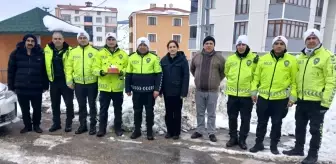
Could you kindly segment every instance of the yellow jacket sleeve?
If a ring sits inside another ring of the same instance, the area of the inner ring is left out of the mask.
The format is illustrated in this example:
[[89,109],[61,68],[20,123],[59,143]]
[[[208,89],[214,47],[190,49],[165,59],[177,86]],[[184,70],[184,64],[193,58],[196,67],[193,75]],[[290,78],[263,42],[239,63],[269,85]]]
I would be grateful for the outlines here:
[[162,71],[162,69],[160,63],[160,59],[161,58],[157,57],[154,64],[154,72],[157,73],[161,73]]
[[65,64],[65,69],[66,81],[67,85],[72,85],[73,83],[73,69],[74,71],[73,66],[74,61],[73,58],[73,54],[71,50],[69,54],[69,55]]
[[126,70],[128,66],[128,60],[129,58],[126,52],[124,52],[123,65],[123,67],[121,71],[122,71],[122,76],[125,76],[126,74]]
[[100,71],[102,70],[101,65],[101,53],[104,53],[100,51],[94,56],[95,59],[92,65],[93,75],[97,76],[101,76]]
[[251,84],[251,94],[252,96],[256,96],[258,91],[258,87],[260,82],[261,71],[262,67],[260,63],[262,62],[258,62],[258,63],[253,74],[253,80]]
[[224,72],[224,74],[226,78],[228,78],[228,74],[230,70],[230,64],[229,66],[230,56],[225,63],[224,69],[225,67]]
[[333,100],[334,95],[336,91],[336,73],[334,69],[336,66],[335,62],[332,62],[336,60],[334,55],[331,54],[330,57],[328,57],[327,61],[323,69],[324,79],[325,77],[325,82],[324,93],[323,91],[321,106],[328,108],[329,108]]
[[291,80],[290,91],[290,95],[289,99],[294,102],[297,100],[297,88],[296,77],[298,70],[298,64],[296,59],[292,62],[293,64],[291,68]]

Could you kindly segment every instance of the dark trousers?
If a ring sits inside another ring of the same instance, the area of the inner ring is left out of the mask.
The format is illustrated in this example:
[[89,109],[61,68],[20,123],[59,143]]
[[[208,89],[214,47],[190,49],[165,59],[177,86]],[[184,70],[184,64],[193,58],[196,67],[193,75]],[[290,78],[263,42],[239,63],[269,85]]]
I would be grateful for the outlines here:
[[240,129],[239,133],[239,140],[245,140],[247,137],[250,130],[250,124],[251,114],[253,106],[253,103],[251,97],[242,97],[230,96],[228,97],[227,106],[227,112],[229,119],[229,134],[231,138],[233,138],[238,139],[238,134],[237,129],[238,125],[237,120],[239,112],[240,113],[241,123]]
[[51,82],[50,87],[50,92],[51,104],[53,116],[53,123],[56,125],[61,125],[61,120],[60,116],[61,114],[60,107],[61,101],[61,97],[63,97],[64,102],[66,106],[66,125],[71,125],[74,117],[74,106],[73,101],[74,97],[74,93],[72,89],[68,88],[65,82],[65,80],[60,80],[62,81],[55,81]]
[[[33,123],[33,126],[39,126],[41,122],[41,118],[42,98],[42,94],[34,95],[25,95],[19,94],[17,95],[19,104],[21,108],[22,113],[22,117],[25,127],[29,128],[30,127],[31,127]],[[33,117],[31,120],[30,109],[30,105],[32,106],[33,110]]]
[[183,104],[182,100],[180,96],[164,96],[165,107],[166,109],[165,121],[167,129],[167,133],[168,133],[174,136],[179,136],[181,131],[181,116],[182,104]]
[[271,144],[275,144],[276,145],[280,141],[281,133],[282,119],[287,115],[288,111],[288,99],[276,100],[267,100],[259,96],[257,102],[257,111],[258,121],[256,133],[256,143],[262,143],[264,139],[265,135],[267,131],[267,127],[269,118],[271,118],[271,122],[272,124],[270,137],[271,139]]
[[88,116],[87,107],[87,99],[88,101],[88,102],[90,110],[90,127],[92,127],[96,126],[97,120],[96,121],[97,113],[96,100],[98,93],[98,88],[97,83],[92,83],[94,84],[75,84],[75,94],[78,102],[79,108],[79,121],[81,126],[87,126],[87,114]]
[[298,100],[295,114],[296,126],[295,132],[296,142],[296,147],[302,150],[304,149],[304,145],[306,140],[306,130],[308,122],[309,120],[310,124],[310,133],[312,137],[310,141],[310,148],[309,153],[314,153],[312,154],[317,155],[317,153],[320,147],[323,129],[323,125],[325,113],[326,112],[320,105],[321,102],[305,101],[299,101]]
[[117,130],[121,130],[122,120],[122,112],[123,96],[123,92],[108,92],[100,91],[99,97],[100,105],[100,111],[99,118],[100,124],[99,126],[100,130],[105,130],[107,125],[108,114],[108,110],[110,105],[111,100],[113,101],[114,115],[115,116],[114,121],[114,129]]
[[155,100],[153,94],[153,92],[146,92],[142,93],[137,92],[133,92],[133,97],[132,97],[134,113],[134,119],[135,131],[141,132],[142,116],[143,107],[145,107],[146,113],[146,120],[147,132],[152,132],[152,128],[154,124],[154,110]]

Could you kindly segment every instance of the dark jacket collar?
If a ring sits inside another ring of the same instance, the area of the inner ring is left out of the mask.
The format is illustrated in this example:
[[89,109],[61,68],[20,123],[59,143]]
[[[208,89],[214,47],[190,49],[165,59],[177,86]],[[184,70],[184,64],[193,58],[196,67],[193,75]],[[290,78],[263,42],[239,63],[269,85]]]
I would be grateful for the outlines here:
[[[68,44],[65,42],[63,42],[63,48],[61,48],[65,50],[69,49],[69,44]],[[48,45],[53,51],[55,48],[55,46],[53,42],[49,42]]]
[[284,57],[284,56],[287,52],[287,49],[285,49],[283,53],[279,56],[276,56],[274,50],[272,49],[270,53],[272,56],[273,57],[277,59],[277,60]]
[[249,46],[248,45],[244,53],[241,54],[237,51],[239,50],[236,50],[236,54],[239,58],[244,57],[245,57],[249,54],[250,50]]

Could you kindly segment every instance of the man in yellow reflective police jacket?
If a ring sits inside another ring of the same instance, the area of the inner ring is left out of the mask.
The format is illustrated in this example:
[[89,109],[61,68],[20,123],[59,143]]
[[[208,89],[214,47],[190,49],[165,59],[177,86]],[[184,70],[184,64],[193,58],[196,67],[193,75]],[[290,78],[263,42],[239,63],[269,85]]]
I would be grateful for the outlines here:
[[123,101],[124,81],[124,77],[126,70],[128,62],[128,54],[123,50],[118,48],[116,37],[116,33],[107,33],[106,38],[106,45],[100,50],[95,59],[93,66],[93,71],[94,75],[98,76],[98,90],[100,91],[99,96],[100,107],[99,122],[99,130],[97,134],[98,137],[103,137],[106,133],[107,121],[108,115],[108,111],[110,104],[111,100],[113,101],[114,113],[114,128],[116,136],[121,136],[123,133],[121,128],[122,122],[122,107]]
[[[225,74],[227,78],[226,89],[225,93],[228,95],[227,110],[228,115],[229,119],[230,139],[226,144],[227,147],[232,147],[236,145],[245,150],[247,149],[246,139],[248,135],[250,128],[250,123],[251,115],[253,104],[251,97],[250,85],[252,81],[253,77],[253,73],[256,67],[258,60],[258,56],[251,51],[248,45],[248,39],[246,35],[242,35],[237,38],[236,45],[237,50],[235,54],[229,56],[225,64]],[[241,124],[239,134],[239,138],[238,140],[237,123],[237,119],[239,112],[241,117]]]
[[90,37],[86,32],[82,32],[77,34],[77,39],[80,45],[71,50],[66,69],[66,78],[67,84],[70,88],[75,89],[75,94],[78,102],[79,108],[79,120],[80,124],[79,128],[75,131],[76,134],[80,134],[88,131],[87,124],[87,98],[89,103],[90,111],[90,129],[89,134],[92,135],[96,134],[96,114],[97,116],[96,100],[98,92],[97,80],[97,76],[93,75],[91,66],[94,60],[94,56],[98,53],[98,50],[89,45],[89,41]]
[[310,148],[308,152],[308,156],[301,163],[307,164],[316,163],[318,159],[318,151],[320,147],[323,129],[324,116],[326,112],[330,107],[332,101],[336,90],[336,60],[335,56],[322,46],[320,37],[322,36],[319,31],[315,29],[309,29],[304,34],[304,40],[306,47],[303,49],[301,54],[297,57],[299,69],[297,78],[298,98],[295,115],[296,125],[295,134],[296,140],[295,147],[289,151],[285,151],[282,153],[292,156],[304,156],[304,147],[308,120],[310,123],[310,132],[312,136],[310,143]]
[[131,96],[131,92],[133,92],[133,96],[134,120],[135,129],[131,136],[131,139],[135,139],[141,136],[141,132],[142,114],[143,106],[145,106],[146,114],[147,138],[149,140],[154,140],[152,128],[154,124],[154,110],[155,100],[159,94],[161,89],[162,81],[162,70],[160,64],[160,60],[158,56],[149,52],[149,41],[146,37],[142,37],[137,40],[137,51],[130,55],[128,65],[126,72],[125,89],[128,96]]
[[49,130],[51,132],[61,129],[60,107],[61,101],[61,97],[63,97],[66,107],[66,115],[65,132],[69,132],[72,131],[72,121],[74,117],[74,108],[73,101],[74,95],[73,90],[67,87],[66,83],[64,67],[67,61],[71,48],[64,40],[62,33],[58,32],[54,32],[52,36],[52,42],[48,43],[44,49],[45,55],[45,61],[48,78],[50,82],[50,92],[51,104],[53,116],[53,124]]
[[[270,137],[271,138],[270,147],[271,153],[275,154],[279,154],[277,145],[280,140],[281,134],[282,119],[287,115],[288,109],[297,99],[296,81],[297,65],[296,58],[287,52],[286,48],[288,44],[288,40],[283,36],[279,36],[274,38],[272,42],[273,48],[270,53],[260,57],[256,68],[251,86],[252,98],[255,103],[257,101],[257,109],[258,122],[256,132],[256,144],[250,150],[250,152],[257,152],[264,149],[263,141],[266,133],[269,118],[271,117],[272,125]],[[257,93],[259,93],[259,97],[257,98]]]

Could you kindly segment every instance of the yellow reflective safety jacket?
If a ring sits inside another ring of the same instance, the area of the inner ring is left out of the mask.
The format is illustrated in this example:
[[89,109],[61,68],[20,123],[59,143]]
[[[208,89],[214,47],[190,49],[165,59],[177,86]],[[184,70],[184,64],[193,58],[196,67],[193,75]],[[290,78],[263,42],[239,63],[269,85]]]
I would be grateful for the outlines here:
[[257,67],[255,71],[253,81],[251,87],[252,95],[257,95],[258,91],[260,96],[265,99],[272,100],[277,100],[289,98],[292,102],[297,100],[297,91],[296,76],[298,69],[296,58],[292,55],[288,53],[283,54],[283,56],[279,57],[275,57],[273,50],[271,52],[261,57],[258,62]]
[[92,64],[94,60],[94,56],[98,54],[98,50],[90,45],[88,45],[84,47],[78,46],[70,51],[70,55],[68,61],[67,59],[66,68],[66,77],[67,85],[74,84],[72,83],[85,84],[89,84],[96,83],[97,81],[97,76],[93,75],[92,66]]
[[297,75],[297,79],[298,97],[300,100],[313,101],[321,101],[321,106],[328,108],[330,107],[334,95],[336,91],[336,59],[334,55],[328,50],[326,50],[322,45],[313,52],[310,56],[306,55],[304,51],[299,55],[297,59],[299,68],[299,71]]
[[[95,60],[93,64],[93,74],[97,76],[98,76],[98,89],[99,91],[112,92],[123,92],[124,88],[124,83],[125,85],[124,78],[125,74],[128,63],[128,54],[123,50],[118,48],[114,51],[112,52],[106,45],[105,47],[101,49],[95,57]],[[120,72],[119,74],[106,74],[106,73],[108,69],[112,65],[113,65],[117,67]]]
[[228,95],[240,97],[251,97],[251,83],[253,79],[253,73],[257,65],[258,60],[258,56],[254,53],[251,51],[245,55],[240,55],[236,53],[228,57],[225,64],[225,75],[227,79],[226,85],[226,89],[225,93]]
[[160,58],[156,55],[150,52],[144,55],[141,55],[136,52],[129,56],[129,60],[128,65],[126,71],[125,87],[126,93],[128,93],[132,91],[135,92],[147,92],[160,91],[162,86],[162,69],[160,65]]

